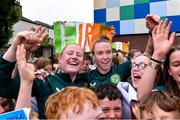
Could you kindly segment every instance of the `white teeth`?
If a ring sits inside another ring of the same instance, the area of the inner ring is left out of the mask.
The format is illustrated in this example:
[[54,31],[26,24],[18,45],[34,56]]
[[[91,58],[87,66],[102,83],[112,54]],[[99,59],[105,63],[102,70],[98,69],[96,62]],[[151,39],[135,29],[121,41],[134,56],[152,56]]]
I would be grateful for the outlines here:
[[137,78],[141,78],[141,76],[137,74],[133,74],[133,77]]
[[135,77],[140,75],[133,75]]
[[75,65],[75,66],[79,64],[70,63],[70,65]]
[[67,63],[70,65],[74,65],[75,66],[79,65],[78,62],[77,62],[72,61]]

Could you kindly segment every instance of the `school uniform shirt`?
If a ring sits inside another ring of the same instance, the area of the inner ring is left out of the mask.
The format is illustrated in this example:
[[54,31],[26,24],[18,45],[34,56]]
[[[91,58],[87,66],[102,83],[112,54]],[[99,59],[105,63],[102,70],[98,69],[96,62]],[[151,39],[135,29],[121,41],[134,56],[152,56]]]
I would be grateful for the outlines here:
[[[77,75],[77,76],[73,83],[71,79],[70,80],[70,75],[66,73],[56,73],[55,75],[51,75],[45,78],[45,80],[43,80],[35,79],[33,85],[32,92],[32,96],[35,96],[37,101],[37,105],[39,113],[39,117],[40,119],[45,118],[45,113],[44,115],[45,107],[45,103],[48,97],[52,94],[59,91],[63,88],[69,86],[77,86],[81,87],[85,86],[83,79]],[[0,96],[8,98],[15,98],[15,100],[18,96],[20,85],[20,79],[11,79],[11,76],[15,63],[11,63],[7,61],[2,58],[0,58]]]
[[97,69],[90,71],[86,73],[84,73],[83,78],[84,80],[88,80],[88,86],[93,89],[94,89],[101,85],[102,84],[110,83],[113,84],[117,85],[120,82],[126,82],[131,73],[131,61],[127,61],[123,63],[118,65],[113,65],[108,73],[105,74],[101,74]]

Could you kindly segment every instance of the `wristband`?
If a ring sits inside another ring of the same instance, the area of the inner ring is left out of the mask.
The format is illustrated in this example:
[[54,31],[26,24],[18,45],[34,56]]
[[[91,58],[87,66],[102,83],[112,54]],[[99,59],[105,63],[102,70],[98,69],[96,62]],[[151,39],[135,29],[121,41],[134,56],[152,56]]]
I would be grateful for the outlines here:
[[153,37],[152,36],[152,32],[149,31],[149,36]]
[[157,63],[162,64],[163,62],[152,58],[152,57],[149,59]]
[[150,60],[149,66],[154,69],[157,70],[160,68],[161,68],[161,64],[154,61]]

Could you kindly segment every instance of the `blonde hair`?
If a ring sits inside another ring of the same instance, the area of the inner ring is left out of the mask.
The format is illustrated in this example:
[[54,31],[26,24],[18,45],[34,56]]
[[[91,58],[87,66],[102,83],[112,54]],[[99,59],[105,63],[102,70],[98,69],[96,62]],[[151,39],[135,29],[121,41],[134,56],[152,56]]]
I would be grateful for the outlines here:
[[47,119],[61,119],[62,115],[64,115],[68,116],[68,110],[71,109],[72,109],[72,112],[76,114],[81,114],[85,108],[84,107],[84,103],[86,102],[90,102],[91,105],[92,103],[92,108],[95,109],[98,107],[99,107],[99,102],[97,97],[93,91],[87,88],[79,87],[67,87],[62,90],[62,91],[55,93],[50,96],[46,102],[45,106],[46,108],[45,112]]

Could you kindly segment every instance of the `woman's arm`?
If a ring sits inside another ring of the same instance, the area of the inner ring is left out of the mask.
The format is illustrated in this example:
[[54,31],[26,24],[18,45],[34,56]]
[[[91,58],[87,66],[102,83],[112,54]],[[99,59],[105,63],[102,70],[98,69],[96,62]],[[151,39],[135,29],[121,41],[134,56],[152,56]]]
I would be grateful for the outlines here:
[[[153,42],[154,50],[151,61],[149,65],[146,69],[142,76],[141,80],[139,81],[139,85],[137,89],[138,97],[138,99],[142,98],[142,97],[153,89],[157,72],[158,70],[158,63],[160,67],[160,62],[164,59],[168,51],[169,51],[173,44],[175,39],[175,32],[171,33],[169,38],[169,33],[172,26],[172,22],[169,22],[169,25],[168,23],[168,19],[164,19],[166,20],[160,22],[159,25],[154,28],[152,32]],[[159,62],[159,63],[157,62],[158,60]]]
[[152,14],[154,15],[150,14],[146,16],[146,27],[149,31],[149,36],[147,45],[144,53],[149,55],[150,56],[153,54],[154,50],[153,41],[152,36],[152,32],[156,25],[158,25],[160,21],[160,17],[154,14]]

